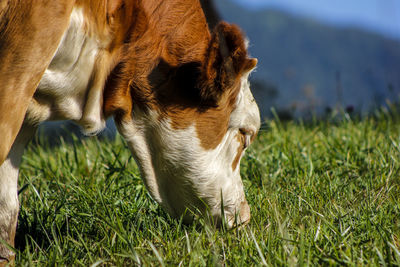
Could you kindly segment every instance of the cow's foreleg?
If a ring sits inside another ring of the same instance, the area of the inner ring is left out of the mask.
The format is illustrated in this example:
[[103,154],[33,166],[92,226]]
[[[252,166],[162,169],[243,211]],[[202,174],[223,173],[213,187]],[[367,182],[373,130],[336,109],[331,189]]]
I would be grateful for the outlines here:
[[24,149],[26,145],[32,137],[35,132],[36,128],[31,126],[23,125],[13,145],[7,158],[0,167],[0,240],[4,242],[0,242],[0,266],[4,265],[13,260],[15,256],[13,252],[2,243],[5,242],[13,247],[19,208],[17,181],[18,181],[19,165],[20,165]]
[[59,0],[55,1],[43,0],[34,0],[14,1],[0,0],[0,139],[0,165],[5,160],[12,145],[23,122],[26,110],[44,72],[48,66],[69,23],[69,18],[75,1],[71,0]]

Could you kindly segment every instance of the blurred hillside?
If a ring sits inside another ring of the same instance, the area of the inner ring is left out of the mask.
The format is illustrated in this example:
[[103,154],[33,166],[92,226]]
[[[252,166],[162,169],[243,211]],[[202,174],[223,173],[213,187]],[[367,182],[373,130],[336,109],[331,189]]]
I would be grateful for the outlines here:
[[316,21],[287,14],[280,11],[267,9],[255,11],[245,9],[227,0],[217,0],[215,4],[223,19],[240,25],[249,37],[251,54],[259,59],[259,64],[257,72],[253,74],[254,85],[253,90],[263,115],[267,115],[271,106],[290,111],[300,115],[310,111],[323,112],[327,107],[332,108],[339,105],[343,107],[353,106],[360,111],[367,111],[376,106],[383,105],[386,99],[396,101],[400,92],[400,41],[391,40],[379,35],[356,29],[340,28],[325,25]]

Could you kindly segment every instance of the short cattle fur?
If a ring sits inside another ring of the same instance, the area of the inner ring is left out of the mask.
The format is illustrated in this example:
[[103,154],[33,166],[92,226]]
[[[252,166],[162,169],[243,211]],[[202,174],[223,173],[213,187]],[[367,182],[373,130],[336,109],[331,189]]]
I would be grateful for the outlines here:
[[[230,227],[250,220],[250,210],[245,198],[238,164],[243,153],[258,131],[260,123],[259,112],[249,88],[248,75],[255,67],[258,60],[249,58],[243,34],[237,26],[220,22],[210,34],[199,0],[94,0],[34,1],[2,1],[0,3],[0,56],[8,60],[0,62],[0,135],[4,136],[0,148],[0,237],[13,246],[18,212],[17,178],[19,166],[25,145],[33,135],[39,123],[48,120],[74,120],[87,134],[95,134],[101,130],[107,117],[113,116],[118,129],[127,142],[141,171],[144,182],[150,193],[171,215],[179,217],[188,209],[201,212],[219,223],[224,215]],[[13,258],[13,253],[0,244],[0,265]],[[185,214],[185,222],[192,219],[192,214]],[[221,214],[221,205],[225,206],[225,214]]]

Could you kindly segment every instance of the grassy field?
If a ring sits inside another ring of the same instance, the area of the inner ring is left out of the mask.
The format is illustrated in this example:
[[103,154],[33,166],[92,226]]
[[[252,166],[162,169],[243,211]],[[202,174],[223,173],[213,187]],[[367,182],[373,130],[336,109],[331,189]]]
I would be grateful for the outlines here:
[[251,223],[242,229],[224,230],[213,230],[200,217],[193,225],[183,225],[181,221],[170,218],[148,195],[139,176],[138,168],[121,138],[105,142],[94,138],[54,147],[31,145],[25,154],[19,183],[21,208],[16,242],[17,266],[29,265],[122,266],[128,265],[195,266],[225,265],[229,266],[280,265],[348,265],[352,266],[371,265],[400,265],[400,121],[382,111],[374,117],[358,120],[345,116],[341,119],[312,122],[306,124],[273,120],[268,122],[242,162],[241,170],[252,215]]

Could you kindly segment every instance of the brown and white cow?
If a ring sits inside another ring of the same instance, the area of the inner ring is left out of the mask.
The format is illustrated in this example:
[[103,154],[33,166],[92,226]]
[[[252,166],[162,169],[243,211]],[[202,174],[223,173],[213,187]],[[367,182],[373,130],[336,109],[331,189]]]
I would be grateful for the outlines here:
[[[244,151],[255,137],[260,125],[259,111],[249,88],[248,75],[255,68],[257,61],[248,57],[245,40],[237,26],[220,22],[211,35],[198,0],[36,0],[12,1],[0,0],[0,234],[0,238],[13,245],[18,212],[17,177],[23,150],[39,123],[48,120],[74,120],[87,134],[96,134],[104,128],[106,117],[113,116],[118,129],[127,142],[140,168],[144,182],[152,197],[174,217],[182,216],[187,209],[201,211],[204,215],[207,209],[218,223],[223,215],[230,226],[250,220],[250,210],[245,197],[238,165]],[[3,246],[0,246],[0,259],[7,259],[13,254]],[[184,219],[189,222],[193,217],[186,215]],[[223,205],[225,214],[220,213]]]

